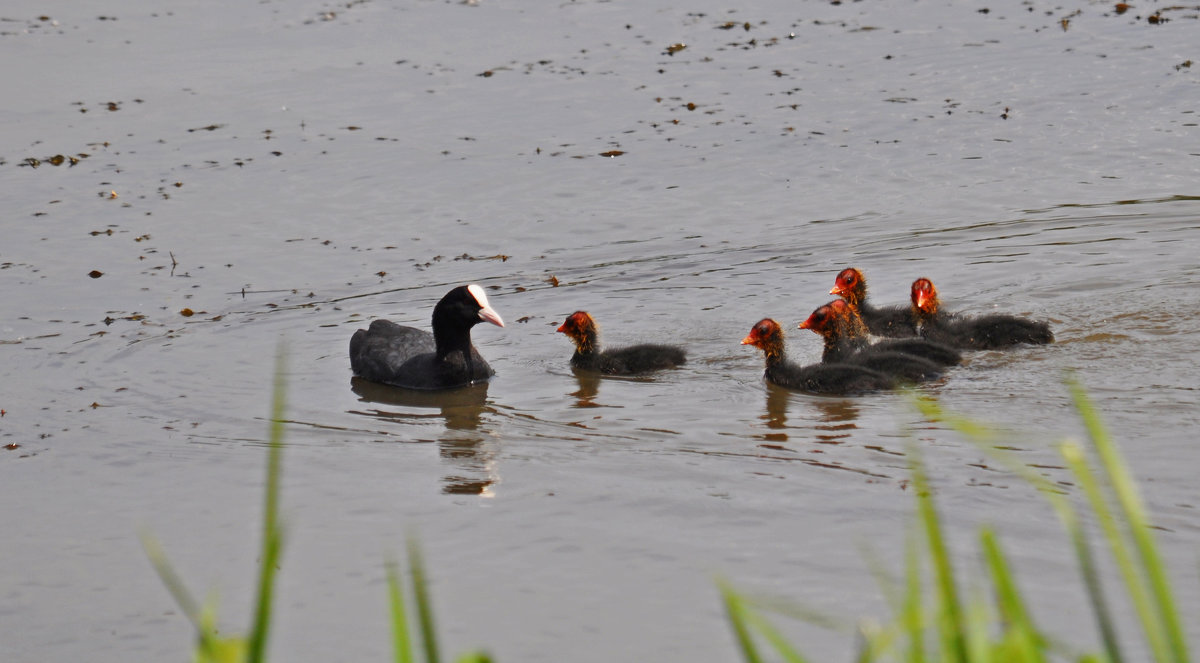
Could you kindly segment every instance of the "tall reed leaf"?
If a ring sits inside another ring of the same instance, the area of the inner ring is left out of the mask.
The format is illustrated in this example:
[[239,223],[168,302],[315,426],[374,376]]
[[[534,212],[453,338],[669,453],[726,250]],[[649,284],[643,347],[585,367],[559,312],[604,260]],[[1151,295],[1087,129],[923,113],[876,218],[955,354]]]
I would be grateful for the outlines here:
[[[1126,573],[1126,583],[1141,614],[1147,639],[1158,644],[1154,649],[1156,660],[1163,662],[1186,663],[1189,659],[1187,642],[1171,590],[1166,568],[1159,554],[1144,504],[1126,463],[1079,382],[1069,381],[1068,386],[1100,461],[1116,502],[1120,508],[1120,522],[1124,524],[1141,563],[1140,573]],[[1097,487],[1088,491],[1090,502],[1099,515],[1107,510]],[[1072,453],[1064,446],[1064,454],[1078,474],[1083,465],[1082,453]],[[1152,599],[1140,602],[1134,593],[1143,591],[1139,575],[1147,580]],[[1116,557],[1125,537],[1113,533],[1107,537]]]
[[1007,561],[992,529],[984,527],[980,534],[981,543],[994,588],[1001,619],[1007,631],[1006,643],[1012,648],[1013,659],[1031,663],[1044,663],[1043,641],[1025,607]]
[[284,432],[284,414],[286,405],[285,350],[281,345],[276,356],[269,434],[262,536],[262,551],[260,556],[259,577],[254,618],[248,638],[247,663],[262,663],[266,660],[275,576],[282,550],[284,535],[279,519],[279,504],[282,456]]
[[995,435],[987,428],[968,418],[946,412],[933,399],[917,398],[914,402],[920,411],[927,417],[947,424],[994,459],[1035,488],[1053,507],[1067,533],[1077,560],[1094,618],[1101,636],[1105,654],[1111,663],[1121,663],[1123,659],[1110,609],[1086,532],[1076,510],[1060,488],[995,444]]
[[387,581],[389,593],[389,600],[392,616],[392,626],[395,663],[413,663],[411,638],[408,627],[408,618],[401,579],[395,562],[389,561],[386,565]]
[[414,539],[410,538],[408,544],[409,562],[413,579],[414,593],[425,653],[425,663],[440,663],[440,659],[437,641],[431,602],[428,591],[426,574],[424,568],[423,560],[419,547]]
[[954,572],[927,477],[918,455],[914,451],[910,465],[914,489],[916,493],[918,514],[925,535],[937,591],[937,599],[939,603],[938,626],[942,646],[943,660],[951,662],[964,662],[969,660],[967,648],[965,626],[955,580]]
[[725,582],[720,581],[719,585],[726,612],[744,660],[748,663],[761,663],[763,659],[754,643],[754,633],[756,632],[771,645],[786,663],[806,663],[806,659],[797,652],[786,639],[751,603],[746,597],[740,594]]

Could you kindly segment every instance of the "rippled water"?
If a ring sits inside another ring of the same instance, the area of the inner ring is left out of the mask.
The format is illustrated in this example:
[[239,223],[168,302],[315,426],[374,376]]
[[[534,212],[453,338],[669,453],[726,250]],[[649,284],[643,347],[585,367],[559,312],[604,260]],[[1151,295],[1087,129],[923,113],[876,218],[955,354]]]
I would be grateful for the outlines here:
[[[153,530],[196,591],[216,587],[230,629],[247,621],[274,350],[286,345],[290,402],[284,500],[289,529],[273,651],[282,660],[382,660],[388,649],[382,561],[415,528],[427,552],[437,606],[451,650],[486,645],[501,660],[733,660],[736,655],[713,588],[716,575],[847,617],[886,612],[862,548],[897,570],[910,503],[906,467],[914,446],[929,464],[965,570],[974,563],[976,525],[995,523],[1050,631],[1091,643],[1075,571],[1053,517],[1037,497],[952,433],[919,417],[900,394],[836,400],[791,393],[762,383],[761,356],[737,342],[764,315],[792,327],[823,301],[841,267],[861,266],[877,302],[902,302],[913,277],[930,276],[953,310],[1009,312],[1052,321],[1056,345],[980,354],[921,392],[1011,431],[1004,443],[1056,481],[1070,481],[1050,444],[1081,432],[1061,380],[1073,372],[1095,396],[1147,493],[1188,615],[1200,614],[1194,559],[1199,533],[1194,486],[1200,260],[1200,149],[1194,10],[1141,5],[1124,15],[1091,3],[981,8],[957,3],[764,3],[752,10],[714,4],[567,2],[550,7],[376,0],[351,4],[126,3],[113,10],[19,2],[0,11],[0,53],[23,66],[0,70],[0,206],[7,216],[0,251],[0,400],[1,527],[0,613],[10,634],[0,646],[4,661],[170,659],[187,655],[189,629],[143,558],[137,531]],[[439,296],[461,282],[480,282],[509,326],[475,328],[475,342],[499,374],[490,384],[438,397],[402,393],[351,380],[345,349],[351,332],[378,316],[424,327]],[[688,366],[640,380],[575,376],[558,323],[574,309],[591,310],[609,344],[669,340],[689,347]],[[852,652],[851,637],[801,627],[804,650],[828,659]],[[792,331],[788,350],[799,361],[820,356],[817,336]]]

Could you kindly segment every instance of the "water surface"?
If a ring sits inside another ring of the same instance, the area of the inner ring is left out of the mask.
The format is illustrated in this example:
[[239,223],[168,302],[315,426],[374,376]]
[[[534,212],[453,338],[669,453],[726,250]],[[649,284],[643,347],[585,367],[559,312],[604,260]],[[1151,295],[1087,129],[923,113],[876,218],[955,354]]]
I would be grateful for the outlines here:
[[[274,351],[287,347],[289,404],[284,500],[288,531],[272,652],[282,660],[382,660],[389,654],[382,561],[416,529],[426,550],[441,624],[452,651],[486,645],[501,661],[734,660],[714,586],[715,575],[849,617],[886,614],[862,547],[897,569],[911,502],[906,469],[914,447],[929,464],[963,569],[976,564],[975,526],[996,525],[1048,630],[1081,643],[1094,642],[1067,547],[1043,502],[956,435],[916,414],[902,394],[836,400],[790,393],[762,383],[761,356],[737,343],[762,316],[792,327],[823,302],[841,267],[861,266],[879,303],[903,301],[912,278],[930,276],[955,311],[1006,311],[1052,321],[1056,345],[973,355],[943,380],[920,389],[955,409],[1008,427],[1007,446],[1071,490],[1052,443],[1081,433],[1061,380],[1070,371],[1092,391],[1142,484],[1175,570],[1186,615],[1200,612],[1195,572],[1197,375],[1200,210],[1195,11],[1147,5],[1123,14],[1089,3],[981,8],[957,3],[762,3],[752,11],[718,4],[575,2],[549,6],[372,1],[352,3],[125,3],[113,9],[11,2],[0,15],[0,53],[23,66],[0,71],[0,204],[6,219],[0,251],[0,410],[3,559],[4,661],[170,659],[186,656],[190,629],[145,561],[136,534],[151,529],[198,593],[216,587],[228,629],[248,622]],[[480,282],[509,326],[476,328],[474,340],[499,374],[491,383],[440,398],[416,397],[351,380],[345,349],[351,332],[378,316],[424,327],[433,304],[453,285]],[[609,344],[669,340],[689,347],[689,365],[642,380],[577,377],[557,325],[574,309],[591,310]],[[852,652],[852,638],[800,626],[806,651],[828,660]],[[818,338],[795,330],[788,349],[801,362],[819,357]]]

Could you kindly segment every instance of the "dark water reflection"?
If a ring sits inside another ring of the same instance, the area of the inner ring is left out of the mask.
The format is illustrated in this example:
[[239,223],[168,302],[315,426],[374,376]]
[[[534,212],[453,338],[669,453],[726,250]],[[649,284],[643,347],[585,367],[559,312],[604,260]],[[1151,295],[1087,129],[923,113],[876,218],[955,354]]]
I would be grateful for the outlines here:
[[[418,409],[437,409],[449,430],[476,430],[479,426],[486,408],[489,383],[485,382],[449,390],[413,390],[376,383],[356,377],[351,380],[351,390],[364,402]],[[401,419],[412,416],[429,416],[425,414],[413,414],[377,411],[362,413],[382,418]]]
[[572,407],[579,408],[612,407],[597,400],[600,394],[602,381],[609,381],[627,383],[654,383],[658,377],[654,374],[633,376],[616,376],[606,375],[593,371],[572,367],[572,372],[578,387],[575,391],[569,392],[569,396],[575,399]]
[[820,444],[841,444],[851,437],[857,427],[856,423],[860,408],[855,399],[799,395],[787,389],[770,383],[766,383],[766,411],[762,417],[767,427],[773,431],[763,437],[775,442],[788,440],[787,430],[797,427],[788,423],[788,410],[794,399],[804,398],[806,407],[815,408],[819,413],[818,417],[811,425],[814,434],[813,439]]
[[592,371],[587,371],[572,369],[578,384],[578,389],[568,395],[575,399],[573,406],[577,408],[587,408],[600,406],[595,400],[598,395],[601,379],[600,375]]
[[821,413],[819,423],[815,424],[816,431],[816,441],[825,444],[841,444],[850,439],[857,428],[856,421],[859,415],[859,407],[853,399],[822,399],[814,403]]
[[[496,448],[488,444],[489,436],[481,427],[484,413],[488,411],[487,398],[489,382],[479,383],[457,389],[440,391],[411,390],[372,382],[354,376],[351,381],[351,389],[362,401],[401,409],[380,409],[350,412],[399,425],[404,425],[434,417],[444,421],[444,431],[437,437],[440,456],[449,461],[458,470],[443,478],[443,492],[450,494],[487,495],[498,480],[496,469]],[[436,414],[430,414],[427,410],[436,410]]]

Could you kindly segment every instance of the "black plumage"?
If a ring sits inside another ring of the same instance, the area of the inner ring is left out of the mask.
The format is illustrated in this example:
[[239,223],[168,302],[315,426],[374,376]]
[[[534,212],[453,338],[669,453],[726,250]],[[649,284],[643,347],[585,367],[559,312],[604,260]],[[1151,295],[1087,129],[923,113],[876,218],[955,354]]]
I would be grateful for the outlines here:
[[821,363],[806,365],[794,364],[785,358],[782,329],[776,321],[768,318],[758,322],[741,342],[745,345],[752,345],[763,350],[765,358],[765,379],[780,386],[816,394],[829,395],[855,395],[892,388],[896,385],[896,378],[864,366],[847,363]]
[[900,305],[875,307],[867,299],[867,287],[866,280],[861,271],[855,268],[847,268],[838,274],[830,294],[838,295],[844,298],[852,307],[856,309],[872,334],[889,337],[909,337],[917,335],[916,324],[909,306]]
[[384,320],[374,320],[367,329],[358,329],[351,338],[349,352],[353,373],[370,381],[414,389],[447,389],[489,379],[495,373],[471,343],[470,328],[482,321],[504,327],[502,319],[489,305],[483,290],[477,285],[455,287],[435,305],[432,317],[432,333]]
[[570,361],[573,366],[579,369],[594,371],[609,375],[632,375],[679,366],[686,362],[686,351],[679,347],[663,344],[641,344],[604,350],[600,348],[598,328],[592,316],[584,311],[577,311],[568,317],[556,331],[567,335],[577,347]]
[[929,340],[958,348],[980,350],[1008,348],[1020,344],[1048,344],[1054,342],[1054,335],[1048,323],[1005,314],[991,314],[980,316],[964,316],[942,312],[937,290],[929,279],[921,278],[912,283],[911,294],[913,316],[917,323],[920,335]]
[[[845,363],[862,366],[890,375],[899,381],[911,383],[927,381],[940,377],[944,370],[942,365],[927,358],[908,353],[883,345],[868,343],[865,326],[846,301],[836,300],[818,308],[798,327],[813,331],[821,335],[824,342],[822,363]],[[900,340],[920,340],[916,339],[895,339]]]

